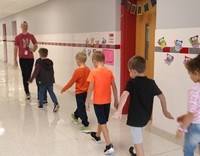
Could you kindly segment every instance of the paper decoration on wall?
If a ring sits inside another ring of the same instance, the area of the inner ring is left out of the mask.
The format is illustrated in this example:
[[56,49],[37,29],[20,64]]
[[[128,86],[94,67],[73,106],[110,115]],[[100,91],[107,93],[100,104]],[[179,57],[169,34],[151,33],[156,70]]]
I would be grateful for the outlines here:
[[125,5],[127,0],[121,0],[121,5]]
[[132,4],[130,12],[132,13],[130,14],[135,14],[136,10],[136,5],[134,4]]
[[153,7],[157,4],[157,0],[151,0],[152,7]]
[[167,56],[165,60],[164,60],[166,64],[170,65],[174,60],[174,57],[172,55],[168,54],[167,55]]
[[192,58],[185,56],[183,63],[187,69],[187,64],[191,59],[192,61]]
[[86,48],[85,49],[84,47],[83,52],[87,53],[85,52],[87,51]]
[[189,40],[193,48],[199,48],[199,44],[200,44],[198,40],[198,35],[195,36],[191,37],[190,36]]
[[104,37],[102,40],[102,47],[105,48],[106,46],[106,39]]
[[167,44],[163,36],[162,38],[158,39],[157,43],[160,45],[161,49],[165,48]]
[[87,38],[85,42],[86,43],[86,47],[90,46],[89,45],[89,39]]
[[95,47],[98,48],[99,46],[99,40],[96,40],[95,43]]
[[127,1],[126,4],[126,10],[129,11],[131,6],[131,2],[129,1]]
[[91,47],[94,47],[94,38],[93,37],[90,39],[91,43]]
[[91,54],[91,50],[89,48],[87,51],[88,56],[92,55]]
[[107,49],[103,49],[102,53],[103,52],[105,56],[105,64],[110,65],[114,65],[114,50]]
[[96,52],[96,49],[93,49],[93,53]]
[[149,10],[149,4],[147,2],[144,6],[144,12],[148,12]]
[[[122,5],[127,9],[125,10],[130,11],[130,13],[135,15],[136,9],[137,7],[137,15],[142,15],[142,8],[144,7],[144,12],[148,12],[150,8],[149,7],[149,2],[146,2],[144,5],[144,6],[134,4],[132,4],[130,0],[121,0],[121,5]],[[151,0],[152,7],[153,7],[157,4],[157,0]]]
[[182,49],[183,41],[179,40],[175,40],[174,42],[175,46],[176,47],[174,47],[177,52],[178,52]]
[[137,15],[142,15],[142,6],[137,6]]

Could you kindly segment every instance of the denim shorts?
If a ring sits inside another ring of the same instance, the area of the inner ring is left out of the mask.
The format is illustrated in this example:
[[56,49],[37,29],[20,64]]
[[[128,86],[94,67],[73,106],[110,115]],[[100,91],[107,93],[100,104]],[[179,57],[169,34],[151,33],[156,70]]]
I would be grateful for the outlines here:
[[143,141],[143,137],[144,127],[136,127],[130,126],[130,128],[133,140],[134,144],[141,144]]
[[95,112],[98,122],[98,124],[106,124],[108,120],[110,111],[110,103],[108,104],[104,104],[100,105],[98,104],[94,104],[94,108]]
[[200,124],[196,124],[192,123],[188,128],[188,132],[186,134],[185,132],[184,146],[184,156],[194,156],[194,152],[197,146],[200,150]]

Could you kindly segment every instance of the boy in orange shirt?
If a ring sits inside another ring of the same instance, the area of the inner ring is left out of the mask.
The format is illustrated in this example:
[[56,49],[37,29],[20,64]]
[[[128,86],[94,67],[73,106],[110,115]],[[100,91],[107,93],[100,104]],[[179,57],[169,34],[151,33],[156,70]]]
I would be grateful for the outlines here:
[[111,98],[111,85],[113,90],[114,98],[114,105],[117,109],[118,103],[117,90],[112,71],[105,67],[104,65],[105,57],[103,53],[99,51],[97,51],[93,53],[92,57],[92,61],[95,68],[93,71],[91,71],[87,80],[88,81],[90,82],[88,90],[88,92],[86,100],[86,106],[87,110],[90,110],[90,103],[89,103],[92,93],[93,89],[94,90],[93,99],[94,108],[96,116],[98,121],[98,125],[97,132],[92,132],[90,133],[93,140],[100,144],[101,141],[100,134],[102,132],[106,142],[106,147],[104,151],[104,155],[110,154],[114,152],[114,149],[112,144],[110,140],[109,133],[107,126],[107,122],[109,117]]
[[75,92],[76,96],[77,108],[74,113],[71,114],[72,120],[74,124],[78,124],[78,119],[79,117],[82,121],[82,123],[84,126],[80,128],[81,133],[82,132],[89,133],[90,131],[90,130],[87,113],[86,114],[85,102],[87,94],[87,92],[89,84],[87,81],[87,78],[90,72],[90,70],[85,64],[85,63],[87,59],[87,55],[83,52],[80,52],[76,54],[75,59],[76,57],[76,62],[79,67],[75,70],[71,79],[66,85],[62,88],[61,93],[65,92],[68,89],[75,83],[76,83],[76,88]]

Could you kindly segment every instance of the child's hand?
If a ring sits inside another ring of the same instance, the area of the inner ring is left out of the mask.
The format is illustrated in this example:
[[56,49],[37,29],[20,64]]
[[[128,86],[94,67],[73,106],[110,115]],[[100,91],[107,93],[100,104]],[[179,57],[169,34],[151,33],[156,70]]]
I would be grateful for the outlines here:
[[174,117],[167,111],[163,112],[163,114],[164,114],[166,118],[170,119],[174,119]]
[[179,139],[183,138],[184,134],[185,133],[179,130],[177,130],[176,134],[176,138]]
[[115,109],[117,110],[119,105],[119,103],[115,101],[114,104]]
[[113,120],[114,119],[121,119],[122,117],[122,113],[117,111],[112,115]]
[[181,115],[183,116],[179,116],[177,119],[177,122],[182,123],[183,119],[184,119],[185,115]]
[[86,110],[89,111],[90,111],[90,103],[88,102],[84,105],[86,105]]
[[61,89],[60,93],[63,94],[63,91]]

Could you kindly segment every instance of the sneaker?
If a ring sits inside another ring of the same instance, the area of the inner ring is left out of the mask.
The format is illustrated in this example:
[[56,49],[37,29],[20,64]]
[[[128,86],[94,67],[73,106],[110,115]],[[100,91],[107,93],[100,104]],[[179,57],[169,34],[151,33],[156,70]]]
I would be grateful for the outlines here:
[[91,131],[89,126],[84,126],[80,128],[80,131],[84,133],[90,133],[90,131]]
[[105,156],[106,155],[109,155],[113,153],[114,153],[114,148],[112,144],[108,144],[110,145],[106,145],[106,147],[104,151]]
[[49,102],[47,101],[43,101],[43,104],[47,104]]
[[26,95],[26,99],[29,100],[30,100],[31,96],[30,93],[27,93]]
[[134,152],[134,147],[131,146],[129,149],[129,154],[130,152],[131,156],[136,156],[136,154]]
[[43,109],[43,105],[39,105],[38,108]]
[[60,104],[55,104],[53,111],[53,112],[57,112],[58,111],[60,106],[58,105]]
[[91,139],[95,141],[96,143],[100,144],[101,142],[101,138],[96,136],[96,132],[91,132],[90,135],[91,135]]
[[74,113],[72,113],[71,116],[72,121],[76,126],[78,123],[78,118],[75,117]]

